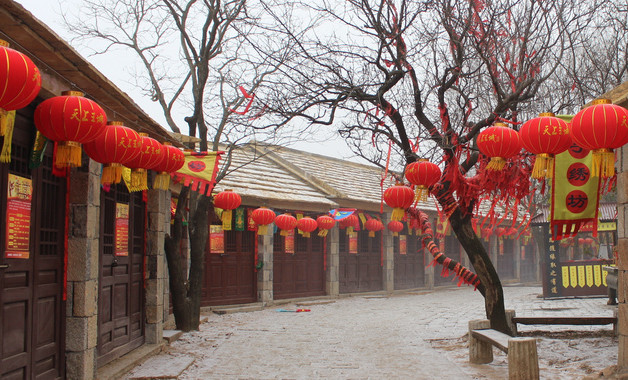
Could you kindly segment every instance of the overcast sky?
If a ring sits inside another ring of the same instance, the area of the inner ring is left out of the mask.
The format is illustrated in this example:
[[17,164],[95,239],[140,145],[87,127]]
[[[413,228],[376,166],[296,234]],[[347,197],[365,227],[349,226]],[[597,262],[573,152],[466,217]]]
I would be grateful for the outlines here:
[[[111,65],[112,59],[111,55],[103,56],[90,56],[78,46],[73,47],[80,53],[100,71],[125,92],[131,96],[135,102],[143,108],[145,112],[167,129],[167,125],[160,107],[149,99],[141,95],[125,78],[123,70],[117,65]],[[69,34],[63,25],[62,12],[79,8],[82,0],[15,0],[46,24],[56,33],[68,42]],[[366,162],[354,156],[341,138],[333,136],[331,140],[325,143],[301,141],[290,147],[311,152],[364,163]]]

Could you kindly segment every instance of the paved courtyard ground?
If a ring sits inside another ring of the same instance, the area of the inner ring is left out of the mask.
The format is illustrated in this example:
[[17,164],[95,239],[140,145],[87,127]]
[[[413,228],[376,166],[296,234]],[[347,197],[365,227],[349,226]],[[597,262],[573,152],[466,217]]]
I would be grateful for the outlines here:
[[[219,315],[211,313],[198,331],[185,334],[164,352],[134,369],[126,378],[153,378],[157,375],[181,379],[505,379],[508,371],[505,355],[495,349],[495,360],[492,364],[474,365],[468,363],[467,333],[469,320],[484,318],[483,297],[470,287],[411,292],[389,296],[361,295],[337,299],[330,303],[303,306],[288,304],[253,312]],[[575,379],[595,374],[617,362],[617,341],[610,326],[520,326],[519,332],[538,337],[541,379]],[[506,309],[515,309],[517,316],[612,316],[616,306],[607,306],[605,298],[592,298],[545,300],[539,297],[543,290],[539,287],[519,286],[505,286]],[[307,308],[310,312],[282,312],[277,309],[292,310]]]

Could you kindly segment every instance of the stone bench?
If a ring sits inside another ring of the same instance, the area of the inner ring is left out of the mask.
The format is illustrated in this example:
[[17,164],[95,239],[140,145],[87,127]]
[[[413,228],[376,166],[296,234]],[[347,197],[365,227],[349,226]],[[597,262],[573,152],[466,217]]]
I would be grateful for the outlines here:
[[496,330],[490,329],[490,320],[474,320],[469,322],[469,359],[471,363],[478,364],[485,364],[493,361],[493,351],[492,347],[494,346],[507,354],[508,370],[510,380],[535,380],[539,379],[539,372],[537,348],[535,338],[522,338],[512,337]]

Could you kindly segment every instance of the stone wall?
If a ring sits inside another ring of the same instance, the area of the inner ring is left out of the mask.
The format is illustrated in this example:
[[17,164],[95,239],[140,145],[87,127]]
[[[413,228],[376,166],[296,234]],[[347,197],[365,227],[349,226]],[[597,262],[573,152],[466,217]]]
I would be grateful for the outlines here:
[[628,210],[628,148],[624,147],[617,151],[617,159],[616,168],[618,173],[617,178],[617,225],[618,243],[616,247],[618,274],[618,319],[619,346],[618,359],[618,365],[628,370],[628,305],[626,301],[628,296],[628,226],[626,222]]

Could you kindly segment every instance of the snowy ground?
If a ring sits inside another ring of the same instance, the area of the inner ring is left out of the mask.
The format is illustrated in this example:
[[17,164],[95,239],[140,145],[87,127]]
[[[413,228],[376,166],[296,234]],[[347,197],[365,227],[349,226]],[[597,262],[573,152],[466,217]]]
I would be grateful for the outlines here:
[[[451,288],[427,292],[413,292],[386,297],[364,295],[339,299],[332,303],[305,306],[310,312],[280,312],[276,309],[294,310],[305,307],[297,304],[270,307],[262,311],[221,315],[209,314],[207,322],[201,325],[200,331],[185,334],[164,352],[136,368],[125,378],[231,379],[505,379],[508,373],[506,356],[495,349],[493,364],[473,365],[468,362],[467,328],[469,320],[483,318],[483,300],[480,294],[469,288]],[[576,379],[596,374],[617,362],[617,341],[610,326],[519,326],[520,335],[537,337],[541,379]],[[506,308],[515,309],[517,316],[612,316],[615,306],[607,306],[605,298],[546,300],[539,298],[541,287],[505,287]]]

